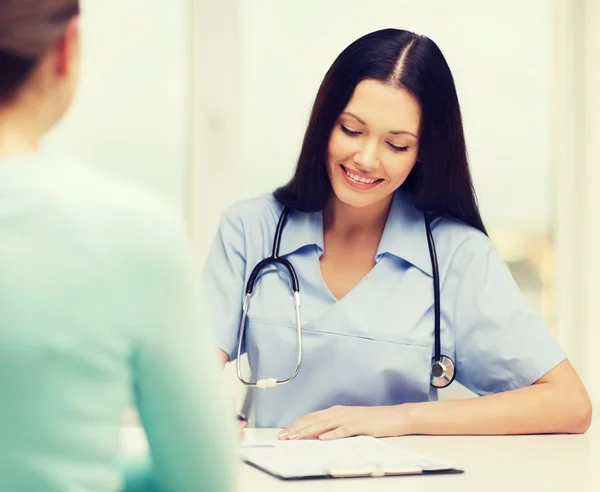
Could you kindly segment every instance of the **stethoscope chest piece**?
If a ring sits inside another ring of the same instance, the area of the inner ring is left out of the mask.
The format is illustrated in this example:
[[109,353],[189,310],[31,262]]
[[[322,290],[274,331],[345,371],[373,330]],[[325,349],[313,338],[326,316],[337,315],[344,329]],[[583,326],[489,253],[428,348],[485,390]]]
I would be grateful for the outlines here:
[[446,356],[441,356],[440,361],[434,361],[431,367],[431,385],[437,388],[444,388],[450,385],[454,381],[455,375],[455,365],[452,359]]

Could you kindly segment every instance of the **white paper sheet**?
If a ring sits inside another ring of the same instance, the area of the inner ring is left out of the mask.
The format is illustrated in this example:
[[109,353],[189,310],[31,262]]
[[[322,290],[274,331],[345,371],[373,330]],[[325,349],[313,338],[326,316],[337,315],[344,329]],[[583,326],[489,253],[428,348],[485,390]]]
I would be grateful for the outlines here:
[[360,436],[340,440],[328,441],[313,440],[248,442],[241,446],[241,455],[243,459],[275,475],[285,478],[290,478],[326,476],[378,475],[412,473],[419,473],[423,471],[437,471],[450,470],[454,468],[451,464],[439,462],[416,453],[399,448],[380,440],[364,436]]

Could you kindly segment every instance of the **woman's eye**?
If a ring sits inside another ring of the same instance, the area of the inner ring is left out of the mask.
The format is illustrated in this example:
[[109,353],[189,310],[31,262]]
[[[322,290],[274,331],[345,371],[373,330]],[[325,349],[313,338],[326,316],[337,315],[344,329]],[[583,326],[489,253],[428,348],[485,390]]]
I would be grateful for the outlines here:
[[340,127],[342,131],[348,135],[352,136],[356,136],[361,134],[363,132],[357,131],[353,131],[341,124],[340,123]]
[[401,147],[397,146],[394,145],[388,142],[388,144],[392,150],[393,150],[397,152],[405,152],[408,150],[408,146]]

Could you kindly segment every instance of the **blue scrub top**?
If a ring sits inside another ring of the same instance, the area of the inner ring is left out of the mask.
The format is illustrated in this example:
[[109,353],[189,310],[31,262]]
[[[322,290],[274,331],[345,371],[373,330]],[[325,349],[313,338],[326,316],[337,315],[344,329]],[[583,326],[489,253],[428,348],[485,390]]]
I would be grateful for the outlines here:
[[[300,372],[292,382],[273,388],[255,390],[255,418],[257,427],[285,427],[303,415],[335,405],[391,405],[437,399],[437,391],[430,386],[430,368],[434,351],[434,321],[432,272],[423,216],[412,204],[407,192],[396,191],[373,268],[343,299],[337,301],[322,279],[319,260],[323,252],[323,213],[292,212],[284,229],[279,253],[294,265],[300,284],[303,354]],[[453,219],[435,220],[432,225],[440,272],[442,352],[456,360],[456,380],[481,396],[531,385],[566,357],[538,315],[527,302],[490,239],[477,230]],[[203,282],[218,347],[235,360],[244,291],[249,276],[256,263],[271,254],[274,235],[282,207],[271,194],[238,203],[225,212],[204,270]],[[287,271],[271,266],[260,275],[250,303],[244,346],[256,378],[287,378],[294,372],[297,354],[294,306]]]

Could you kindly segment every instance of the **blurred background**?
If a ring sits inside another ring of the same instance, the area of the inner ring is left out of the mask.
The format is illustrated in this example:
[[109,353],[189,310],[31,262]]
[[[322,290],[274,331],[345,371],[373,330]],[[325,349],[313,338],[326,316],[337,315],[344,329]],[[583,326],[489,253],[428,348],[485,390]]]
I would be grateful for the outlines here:
[[[595,28],[600,20],[600,2],[593,0],[507,0],[500,2],[425,0],[306,0],[297,3],[274,0],[132,0],[128,2],[83,0],[83,79],[74,108],[45,144],[70,150],[91,163],[156,190],[180,209],[188,221],[200,266],[205,258],[223,210],[233,202],[275,189],[291,177],[316,90],[330,64],[349,43],[365,33],[385,27],[403,28],[427,35],[439,45],[453,72],[461,103],[472,172],[485,224],[526,297],[545,319],[549,329],[567,351],[596,402],[600,403],[600,382],[594,371],[596,351],[600,349],[600,316],[595,308],[600,296],[596,281],[600,273],[600,220],[595,216],[600,204],[596,189],[600,184],[600,94],[600,36]],[[446,397],[468,394],[452,385]]]

